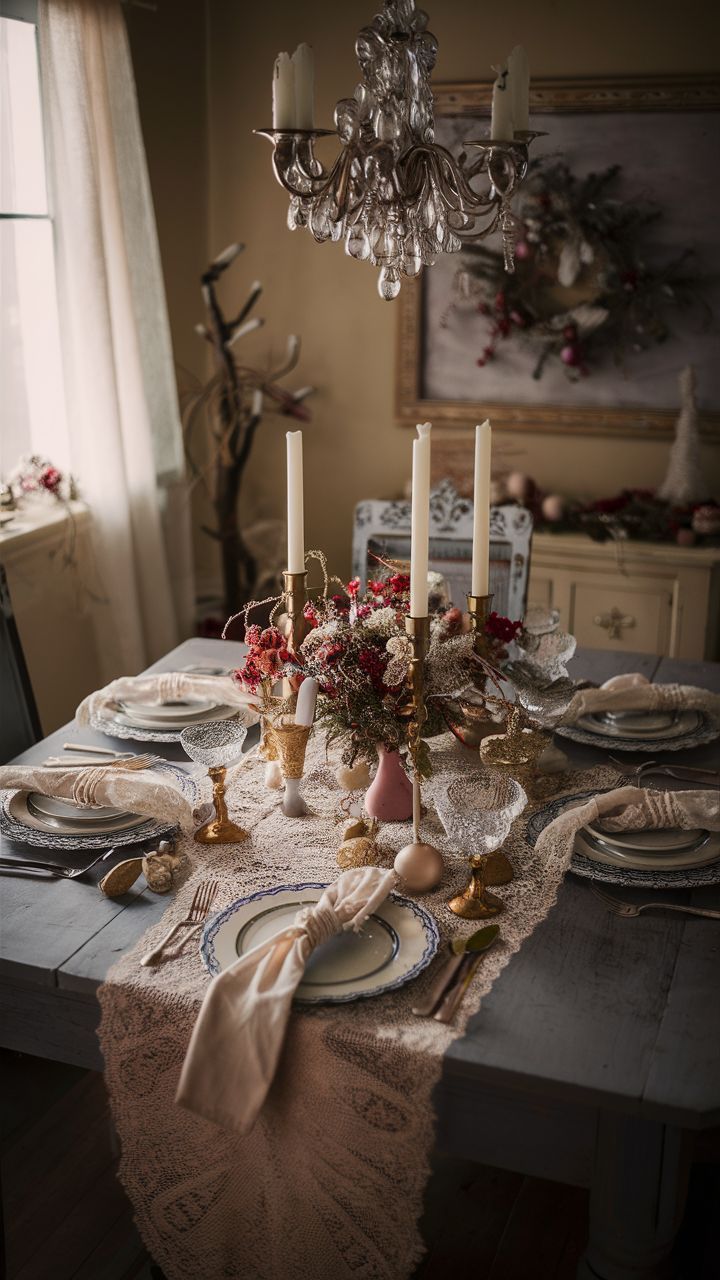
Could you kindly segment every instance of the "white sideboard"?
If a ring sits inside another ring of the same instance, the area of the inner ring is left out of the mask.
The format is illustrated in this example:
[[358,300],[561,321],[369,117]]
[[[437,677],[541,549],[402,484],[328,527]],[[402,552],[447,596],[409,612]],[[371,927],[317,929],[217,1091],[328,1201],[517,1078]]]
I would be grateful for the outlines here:
[[537,533],[533,536],[528,603],[555,606],[560,612],[562,626],[576,636],[579,646],[661,654],[682,659],[720,660],[720,547],[683,548],[672,545],[631,541],[598,543],[581,534]]

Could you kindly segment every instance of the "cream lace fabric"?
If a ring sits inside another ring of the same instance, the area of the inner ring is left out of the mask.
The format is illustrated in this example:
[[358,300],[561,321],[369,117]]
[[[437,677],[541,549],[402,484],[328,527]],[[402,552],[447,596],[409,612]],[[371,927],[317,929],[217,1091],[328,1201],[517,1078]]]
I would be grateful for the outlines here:
[[600,688],[582,690],[575,695],[558,723],[572,725],[580,716],[608,711],[701,710],[720,715],[720,695],[695,687],[676,684],[652,684],[642,675],[637,672],[611,678]]
[[[433,1141],[432,1090],[440,1078],[443,1056],[506,964],[552,907],[569,858],[565,850],[543,856],[522,841],[522,817],[505,845],[516,867],[515,880],[500,891],[505,901],[501,941],[488,953],[452,1027],[412,1015],[411,1007],[434,979],[435,965],[402,990],[358,1003],[293,1010],[277,1073],[258,1121],[247,1136],[232,1135],[175,1104],[179,1075],[209,978],[197,953],[197,935],[172,961],[155,968],[141,968],[138,958],[186,913],[198,881],[209,876],[221,880],[216,909],[261,888],[284,883],[329,882],[338,878],[336,855],[342,831],[334,761],[326,761],[323,740],[317,735],[309,744],[303,790],[313,814],[296,820],[281,816],[278,793],[263,789],[261,760],[252,752],[229,775],[229,809],[252,835],[244,845],[213,849],[182,842],[191,872],[164,916],[113,969],[99,993],[102,1010],[100,1037],[114,1117],[122,1144],[121,1177],[132,1201],[144,1241],[169,1280],[343,1280],[401,1280],[412,1273],[424,1250],[417,1227]],[[423,832],[449,854],[441,888],[423,898],[446,938],[473,932],[476,926],[449,913],[444,900],[467,879],[465,858],[453,852],[433,813],[423,821]],[[390,824],[378,833],[389,867],[395,852],[410,840],[410,824]],[[610,786],[615,772],[599,769],[572,775],[572,789]],[[441,770],[452,768],[457,753],[446,738],[434,743]]]
[[180,672],[163,672],[158,674],[136,677],[121,677],[87,696],[76,709],[76,720],[81,725],[88,724],[95,718],[110,709],[120,700],[132,700],[152,704],[191,698],[212,700],[218,705],[233,706],[243,710],[243,720],[248,725],[256,723],[259,718],[258,714],[250,705],[254,699],[230,676],[211,676]]
[[178,825],[187,831],[193,825],[193,810],[188,800],[175,785],[164,780],[153,770],[128,770],[114,764],[83,768],[71,767],[64,769],[25,765],[7,765],[0,768],[0,789],[20,789],[68,800],[81,806],[110,806],[132,813],[147,815],[159,821]]

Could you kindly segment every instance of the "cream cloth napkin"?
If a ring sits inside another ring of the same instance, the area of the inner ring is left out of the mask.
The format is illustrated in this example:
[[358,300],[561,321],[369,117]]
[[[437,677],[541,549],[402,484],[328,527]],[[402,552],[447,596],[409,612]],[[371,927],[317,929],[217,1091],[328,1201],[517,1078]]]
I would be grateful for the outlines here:
[[152,770],[127,770],[116,764],[64,769],[12,764],[0,767],[0,789],[18,789],[32,791],[70,801],[81,806],[108,806],[148,816],[189,829],[194,825],[192,807],[176,786]]
[[120,700],[135,701],[152,704],[192,698],[213,700],[214,704],[235,707],[242,712],[243,722],[248,725],[257,723],[259,715],[253,704],[255,699],[230,676],[213,676],[179,672],[163,672],[139,677],[121,677],[86,697],[77,708],[76,717],[79,724],[88,724],[93,717],[103,713],[109,706]]
[[348,869],[326,888],[316,906],[299,911],[293,925],[256,947],[211,981],[194,1028],[180,1078],[176,1102],[223,1127],[244,1134],[252,1129],[272,1082],[280,1056],[293,998],[314,947],[341,931],[356,930],[384,900],[397,881],[394,871],[371,866]]
[[536,843],[536,849],[545,860],[564,855],[568,863],[572,855],[575,836],[580,829],[602,817],[604,827],[614,830],[633,830],[674,827],[689,829],[697,828],[714,831],[720,830],[720,792],[709,790],[687,791],[657,791],[631,786],[625,786],[596,796],[578,807],[565,810],[542,831]]
[[581,716],[608,711],[642,711],[675,709],[680,710],[700,710],[720,715],[720,695],[700,688],[676,684],[651,684],[645,676],[639,673],[629,673],[611,678],[599,688],[583,689],[574,695],[558,723],[571,725]]

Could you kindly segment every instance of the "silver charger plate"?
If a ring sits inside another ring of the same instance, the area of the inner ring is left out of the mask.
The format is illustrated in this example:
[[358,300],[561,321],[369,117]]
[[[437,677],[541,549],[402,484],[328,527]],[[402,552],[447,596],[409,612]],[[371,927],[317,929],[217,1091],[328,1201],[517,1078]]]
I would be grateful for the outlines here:
[[143,815],[129,813],[113,818],[103,817],[81,821],[37,813],[30,804],[30,792],[18,791],[13,794],[8,807],[9,814],[17,821],[33,829],[48,833],[73,834],[82,839],[89,834],[108,835],[115,832],[133,829],[147,820]]
[[684,712],[680,714],[697,717],[695,727],[685,731],[682,735],[674,736],[662,732],[654,736],[629,738],[580,727],[580,722],[570,725],[557,726],[553,732],[559,735],[581,743],[603,749],[612,747],[612,751],[628,751],[654,753],[662,751],[677,751],[690,749],[714,740],[720,735],[720,717],[704,712]]
[[[587,856],[587,852],[580,849],[578,840],[568,869],[578,876],[627,887],[637,887],[651,889],[695,888],[720,883],[720,837],[714,832],[710,838],[717,842],[713,860],[701,866],[663,869],[654,862],[655,869],[645,869],[645,865],[637,867],[610,859],[605,861]],[[526,840],[533,847],[543,829],[568,807],[583,804],[599,792],[594,790],[573,795],[557,797],[531,815],[526,823]],[[672,863],[677,866],[675,858]]]
[[[145,727],[125,716],[119,710],[109,707],[101,711],[91,714],[89,718],[89,727],[105,735],[113,738],[162,743],[178,743],[185,724],[174,724],[171,728],[164,722],[155,722],[156,727]],[[232,718],[238,714],[238,709],[229,707],[224,709],[224,714],[214,713],[207,716],[208,721]],[[198,720],[193,723],[203,722]]]
[[[415,978],[431,961],[439,945],[439,933],[434,918],[415,901],[391,893],[357,932],[342,933],[324,943],[313,952],[295,998],[303,1004],[343,1003],[379,995],[398,988]],[[229,967],[241,956],[292,923],[298,911],[318,902],[327,884],[313,882],[279,886],[263,890],[234,902],[212,917],[205,926],[200,946],[201,956],[209,972],[214,975]]]
[[[21,844],[59,851],[85,851],[106,849],[110,845],[118,847],[150,842],[168,837],[176,831],[175,825],[152,818],[144,818],[141,824],[128,829],[96,834],[80,830],[65,835],[56,829],[45,830],[27,825],[27,821],[20,821],[10,812],[11,802],[18,791],[0,791],[0,832],[4,837]],[[196,806],[198,799],[197,785],[190,773],[172,762],[155,765],[157,770],[171,776],[192,807]]]
[[607,738],[628,740],[665,738],[672,739],[685,736],[697,728],[700,722],[700,712],[694,711],[678,711],[660,716],[656,713],[650,713],[646,716],[641,715],[613,717],[600,713],[579,717],[576,725]]
[[693,870],[716,862],[720,856],[720,835],[703,831],[691,848],[682,848],[676,851],[641,853],[621,849],[610,841],[606,843],[595,840],[585,828],[576,834],[575,851],[592,862],[614,867],[626,867],[634,871],[676,871]]

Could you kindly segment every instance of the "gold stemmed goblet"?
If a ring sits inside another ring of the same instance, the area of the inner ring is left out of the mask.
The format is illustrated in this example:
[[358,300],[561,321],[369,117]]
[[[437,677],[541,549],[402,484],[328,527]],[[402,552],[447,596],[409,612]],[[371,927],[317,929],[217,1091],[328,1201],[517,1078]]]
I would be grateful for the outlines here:
[[487,885],[508,883],[513,877],[512,865],[501,849],[513,822],[527,805],[527,796],[521,785],[502,771],[488,769],[457,777],[438,790],[436,797],[438,813],[448,836],[462,848],[473,851],[468,855],[471,872],[470,880],[463,892],[450,899],[448,905],[454,913],[469,919],[482,919],[499,914],[503,909],[502,900],[488,891]]
[[214,816],[195,832],[194,841],[204,844],[227,843],[239,843],[247,838],[248,832],[229,819],[225,797],[225,781],[227,769],[241,758],[248,727],[236,720],[228,720],[202,723],[187,728],[180,734],[180,741],[187,755],[194,761],[207,767],[213,790]]

